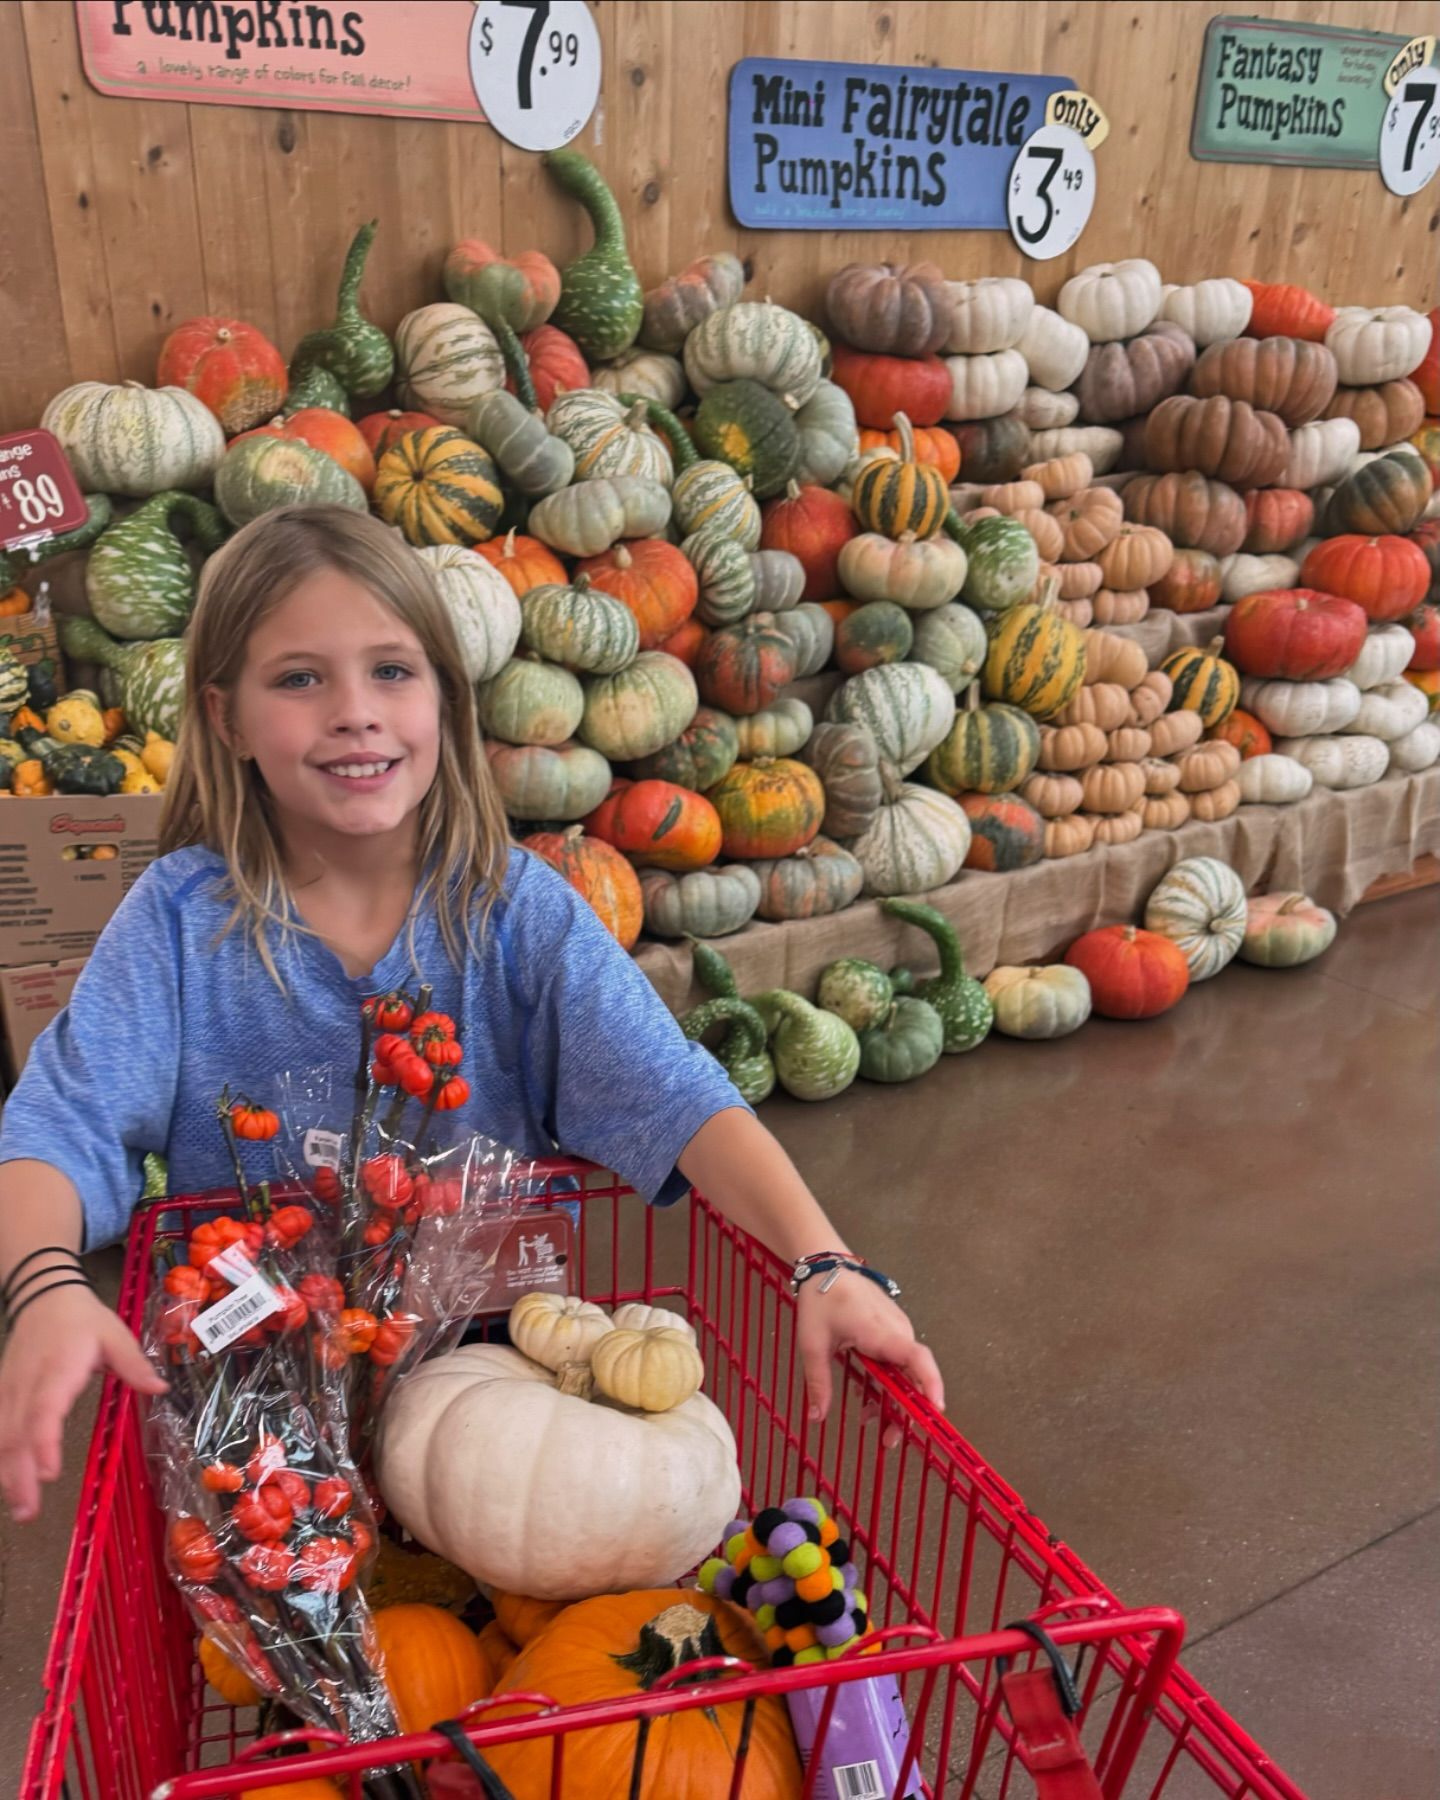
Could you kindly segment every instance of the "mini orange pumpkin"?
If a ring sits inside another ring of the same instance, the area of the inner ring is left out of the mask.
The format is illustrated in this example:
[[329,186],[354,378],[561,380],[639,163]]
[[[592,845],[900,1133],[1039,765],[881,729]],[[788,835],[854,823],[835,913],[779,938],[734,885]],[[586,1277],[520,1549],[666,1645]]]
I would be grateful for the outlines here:
[[649,779],[627,784],[602,805],[603,821],[596,814],[588,821],[591,831],[644,867],[690,872],[710,865],[720,853],[722,834],[721,819],[707,798],[669,781]]
[[677,547],[653,538],[621,542],[600,555],[578,562],[575,573],[587,575],[592,586],[616,597],[630,610],[639,625],[641,651],[655,649],[691,617],[698,597],[698,580],[693,566]]
[[564,566],[549,548],[537,539],[519,534],[512,528],[503,539],[496,538],[473,547],[474,551],[499,570],[517,595],[522,597],[534,587],[542,585],[567,585],[568,577]]

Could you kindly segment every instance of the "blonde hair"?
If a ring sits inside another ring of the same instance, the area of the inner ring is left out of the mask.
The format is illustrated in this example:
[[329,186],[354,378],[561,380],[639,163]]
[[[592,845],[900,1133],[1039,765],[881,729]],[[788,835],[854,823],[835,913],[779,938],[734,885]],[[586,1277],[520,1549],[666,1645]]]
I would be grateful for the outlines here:
[[268,972],[283,989],[267,931],[310,932],[291,914],[282,853],[267,790],[256,766],[229,747],[209,719],[204,690],[213,686],[230,698],[242,670],[251,633],[302,581],[322,570],[336,570],[360,583],[415,633],[438,680],[441,717],[437,775],[420,806],[418,852],[422,877],[408,924],[412,958],[416,917],[433,902],[448,955],[458,967],[464,949],[474,950],[507,871],[509,833],[503,807],[485,756],[470,683],[452,616],[425,563],[392,529],[366,514],[335,506],[279,508],[247,524],[206,563],[187,637],[186,700],[159,830],[160,853],[200,844],[224,856],[234,908],[222,931],[243,926]]

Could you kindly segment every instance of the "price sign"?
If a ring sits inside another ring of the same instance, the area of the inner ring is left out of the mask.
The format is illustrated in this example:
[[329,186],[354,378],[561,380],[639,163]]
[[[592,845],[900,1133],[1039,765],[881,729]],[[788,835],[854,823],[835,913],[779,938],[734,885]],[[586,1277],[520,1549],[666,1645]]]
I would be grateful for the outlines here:
[[509,141],[525,149],[538,151],[558,148],[573,139],[589,120],[598,99],[601,73],[601,49],[595,23],[585,0],[479,0],[470,25],[469,60],[472,85],[489,122]]
[[1416,193],[1432,179],[1440,168],[1440,71],[1433,63],[1434,37],[1413,39],[1391,62],[1382,84],[1390,98],[1382,120],[1379,150],[1379,167],[1384,184],[1393,192],[1404,197]]
[[35,544],[82,525],[89,516],[87,506],[58,441],[49,431],[37,429],[0,438],[0,552]]
[[1007,184],[1007,216],[1012,237],[1026,255],[1035,260],[1050,260],[1069,250],[1084,229],[1095,203],[1096,173],[1095,161],[1085,140],[1067,124],[1047,123],[1031,134],[1018,153]]

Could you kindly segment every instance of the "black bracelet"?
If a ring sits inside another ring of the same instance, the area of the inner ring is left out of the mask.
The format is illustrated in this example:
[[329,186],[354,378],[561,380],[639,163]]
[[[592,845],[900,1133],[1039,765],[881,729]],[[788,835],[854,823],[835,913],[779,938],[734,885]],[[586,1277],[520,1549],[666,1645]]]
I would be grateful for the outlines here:
[[8,1331],[13,1331],[16,1322],[25,1309],[35,1301],[53,1291],[70,1286],[79,1285],[87,1287],[94,1293],[93,1285],[88,1277],[82,1273],[76,1273],[32,1293],[18,1305],[7,1311],[6,1324]]
[[825,1253],[798,1259],[793,1267],[791,1277],[791,1291],[797,1297],[803,1284],[813,1276],[824,1275],[819,1291],[825,1294],[841,1272],[853,1272],[863,1276],[875,1283],[892,1299],[898,1299],[902,1291],[898,1283],[880,1271],[869,1267],[861,1258],[837,1253]]
[[[81,1267],[79,1253],[68,1247],[55,1245],[40,1247],[29,1253],[14,1265],[0,1290],[0,1305],[9,1306],[14,1296],[16,1278],[25,1267],[40,1257],[53,1254],[70,1258],[77,1268]],[[49,1271],[36,1271],[37,1275]],[[35,1277],[26,1277],[27,1282]]]

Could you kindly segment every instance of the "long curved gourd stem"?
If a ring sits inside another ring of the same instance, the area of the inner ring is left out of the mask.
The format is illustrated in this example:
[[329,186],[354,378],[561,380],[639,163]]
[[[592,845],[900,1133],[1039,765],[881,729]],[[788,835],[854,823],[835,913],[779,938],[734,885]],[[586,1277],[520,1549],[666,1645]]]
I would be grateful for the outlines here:
[[925,932],[936,945],[939,954],[941,986],[947,986],[965,976],[964,963],[957,936],[947,919],[934,908],[922,903],[889,898],[882,902],[884,910],[892,916]]
[[581,152],[560,148],[546,154],[542,160],[561,185],[581,203],[591,220],[595,235],[594,248],[606,253],[616,252],[628,258],[623,217],[617,201],[597,169]]
[[652,429],[665,440],[670,450],[676,473],[682,473],[701,459],[684,427],[672,411],[653,398],[626,393],[617,396],[625,408],[643,407],[645,419]]
[[528,411],[540,415],[541,409],[531,375],[528,356],[517,334],[509,322],[497,316],[487,321],[499,344],[507,373],[514,384],[516,396]]

